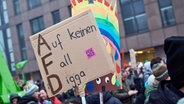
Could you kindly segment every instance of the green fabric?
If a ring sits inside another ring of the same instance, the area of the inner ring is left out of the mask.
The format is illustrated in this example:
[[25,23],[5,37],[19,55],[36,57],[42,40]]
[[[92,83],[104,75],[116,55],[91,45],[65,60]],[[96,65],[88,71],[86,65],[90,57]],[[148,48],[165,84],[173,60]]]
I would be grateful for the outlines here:
[[[27,60],[23,60],[25,61],[21,61],[15,64],[15,68],[19,70],[23,70],[23,69],[27,63],[29,61]],[[26,83],[25,73],[22,71],[22,74],[23,84]]]
[[29,60],[26,60],[19,62],[15,64],[15,68],[21,70],[19,69],[23,69],[25,65],[28,61]]
[[5,60],[3,55],[1,51],[0,52],[0,104],[9,104],[9,95],[12,93],[20,92],[20,89],[17,85],[12,77],[12,76]]
[[145,103],[143,104],[147,104],[147,103],[149,99],[150,93],[152,90],[155,90],[159,87],[157,85],[153,86],[148,85],[148,86],[145,91],[145,95],[146,99],[145,97]]

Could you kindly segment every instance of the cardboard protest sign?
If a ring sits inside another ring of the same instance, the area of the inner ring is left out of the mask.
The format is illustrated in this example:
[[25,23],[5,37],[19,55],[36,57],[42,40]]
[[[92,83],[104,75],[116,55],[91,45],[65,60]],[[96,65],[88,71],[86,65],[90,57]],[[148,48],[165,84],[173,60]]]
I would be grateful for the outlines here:
[[[102,34],[104,41],[105,39],[107,51],[111,58],[114,64],[115,69],[114,70],[115,73],[104,76],[101,78],[108,78],[112,77],[109,75],[112,75],[116,77],[115,81],[120,83],[120,86],[118,86],[115,83],[107,84],[109,86],[105,88],[106,91],[118,89],[121,87],[121,67],[120,63],[121,59],[120,50],[120,37],[118,19],[117,12],[116,10],[117,0],[69,0],[71,1],[72,9],[72,15],[75,15],[80,13],[80,12],[90,8],[92,11],[98,26],[100,30],[101,36]],[[96,84],[94,90],[89,90],[89,88],[93,88],[94,86],[90,83],[94,82],[95,85],[96,79],[92,81],[87,83],[86,92],[87,93],[103,92],[102,91],[101,84]],[[106,83],[102,84],[105,85],[105,84]]]
[[85,90],[86,93],[90,93],[91,95],[91,93],[100,92],[114,90],[120,89],[121,88],[120,83],[122,82],[119,82],[116,76],[116,74],[109,73],[111,74],[108,74],[104,76],[98,78],[94,80],[87,83]]
[[73,87],[84,84],[92,80],[109,73],[113,71],[114,67],[112,62],[106,50],[104,42],[102,37],[97,26],[91,10],[87,10],[75,16],[63,21],[40,32],[30,37],[31,42],[40,70],[42,76],[46,86],[47,94],[51,97],[61,92],[64,92]]

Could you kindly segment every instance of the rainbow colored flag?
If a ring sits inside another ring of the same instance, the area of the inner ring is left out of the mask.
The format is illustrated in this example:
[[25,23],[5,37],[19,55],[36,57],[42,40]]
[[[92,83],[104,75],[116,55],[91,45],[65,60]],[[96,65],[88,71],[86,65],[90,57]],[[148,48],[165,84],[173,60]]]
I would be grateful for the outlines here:
[[[116,11],[117,5],[117,1],[115,0],[77,0],[69,0],[71,1],[72,11],[72,15],[75,15],[88,9],[91,9],[94,15],[94,17],[98,26],[99,29],[104,39],[105,45],[106,43],[106,48],[114,63],[116,69],[112,79],[111,78],[111,83],[114,85],[119,82],[121,83],[120,79],[121,75],[120,73],[121,67],[120,62],[121,58],[120,53],[120,36],[118,20],[118,16]],[[118,80],[113,78],[117,78],[115,77],[118,76]],[[111,1],[110,3],[107,1]]]

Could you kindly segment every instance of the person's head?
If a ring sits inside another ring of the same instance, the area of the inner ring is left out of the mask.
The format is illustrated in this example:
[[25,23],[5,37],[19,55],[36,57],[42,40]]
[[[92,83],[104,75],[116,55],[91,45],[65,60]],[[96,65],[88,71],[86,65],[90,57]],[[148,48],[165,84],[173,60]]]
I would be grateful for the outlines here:
[[166,38],[164,42],[164,50],[166,55],[167,61],[166,60],[168,72],[171,79],[171,81],[173,85],[174,86],[178,89],[182,88],[183,86],[184,88],[184,60],[183,62],[184,58],[184,37],[180,36],[171,36],[173,37]]
[[163,58],[158,57],[152,59],[150,64],[151,68],[152,68],[154,64],[161,63],[165,64],[164,63],[162,59]]
[[143,63],[142,62],[138,62],[137,65],[137,69],[139,70],[137,70],[139,74],[142,73],[143,73]]
[[126,80],[128,76],[128,72],[126,70],[122,69],[121,71],[122,79],[124,82]]
[[47,98],[47,94],[45,90],[43,89],[41,89],[40,92],[40,99],[42,100],[46,100]]
[[22,87],[22,81],[20,80],[18,81],[17,82],[18,86],[21,87]]
[[143,66],[145,71],[151,71],[150,61],[146,61]]
[[36,85],[29,82],[28,83],[27,82],[25,86],[24,84],[23,90],[24,88],[25,95],[32,96],[36,98],[37,100],[39,98],[39,94],[40,94],[38,90],[39,90],[39,87]]
[[165,64],[161,63],[156,63],[158,64],[155,64],[152,66],[153,74],[154,75],[156,80],[159,81],[163,80],[167,80],[168,78],[169,77],[167,68]]
[[124,69],[126,69],[132,67],[130,65],[125,63],[126,64],[123,64]]
[[35,81],[35,83],[38,87],[40,83],[40,80],[36,80],[38,81]]
[[17,94],[14,93],[10,95],[10,103],[13,104],[18,104],[19,100],[20,100],[20,96]]

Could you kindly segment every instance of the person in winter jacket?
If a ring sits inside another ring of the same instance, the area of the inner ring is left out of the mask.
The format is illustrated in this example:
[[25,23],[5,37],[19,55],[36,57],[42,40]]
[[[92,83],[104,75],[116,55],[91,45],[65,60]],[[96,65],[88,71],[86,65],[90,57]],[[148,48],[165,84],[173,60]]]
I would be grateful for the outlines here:
[[167,67],[169,75],[171,79],[172,80],[166,81],[167,80],[160,81],[159,86],[158,84],[158,89],[156,90],[151,91],[149,99],[148,104],[177,104],[178,100],[184,97],[184,62],[183,64],[184,56],[184,37],[180,36],[173,36],[165,39],[164,44],[164,49],[167,59]]
[[12,93],[10,96],[10,104],[18,104],[19,100],[20,100],[20,96],[18,94]]
[[25,96],[24,96],[20,99],[19,104],[38,104],[39,97],[40,93],[38,90],[39,90],[39,87],[36,85],[29,82],[23,87],[25,94]]
[[165,64],[163,63],[157,63],[152,66],[153,73],[154,74],[150,76],[149,78],[152,76],[153,76],[153,83],[152,84],[148,84],[148,88],[147,86],[145,93],[146,99],[145,100],[145,104],[147,104],[150,94],[151,91],[153,90],[157,90],[159,82],[163,80],[170,80],[170,77],[169,77],[167,68]]
[[126,81],[126,80],[128,76],[127,72],[126,71],[122,69],[121,71],[122,71],[121,75],[122,73],[122,89],[117,89],[119,90],[112,91],[113,96],[117,98],[124,104],[132,104],[133,102],[133,96],[137,94],[139,92],[136,90],[130,90],[130,88],[127,82]]
[[144,63],[144,73],[143,78],[144,76],[144,84],[146,82],[148,78],[152,73],[151,66],[150,65],[150,61],[148,61]]

